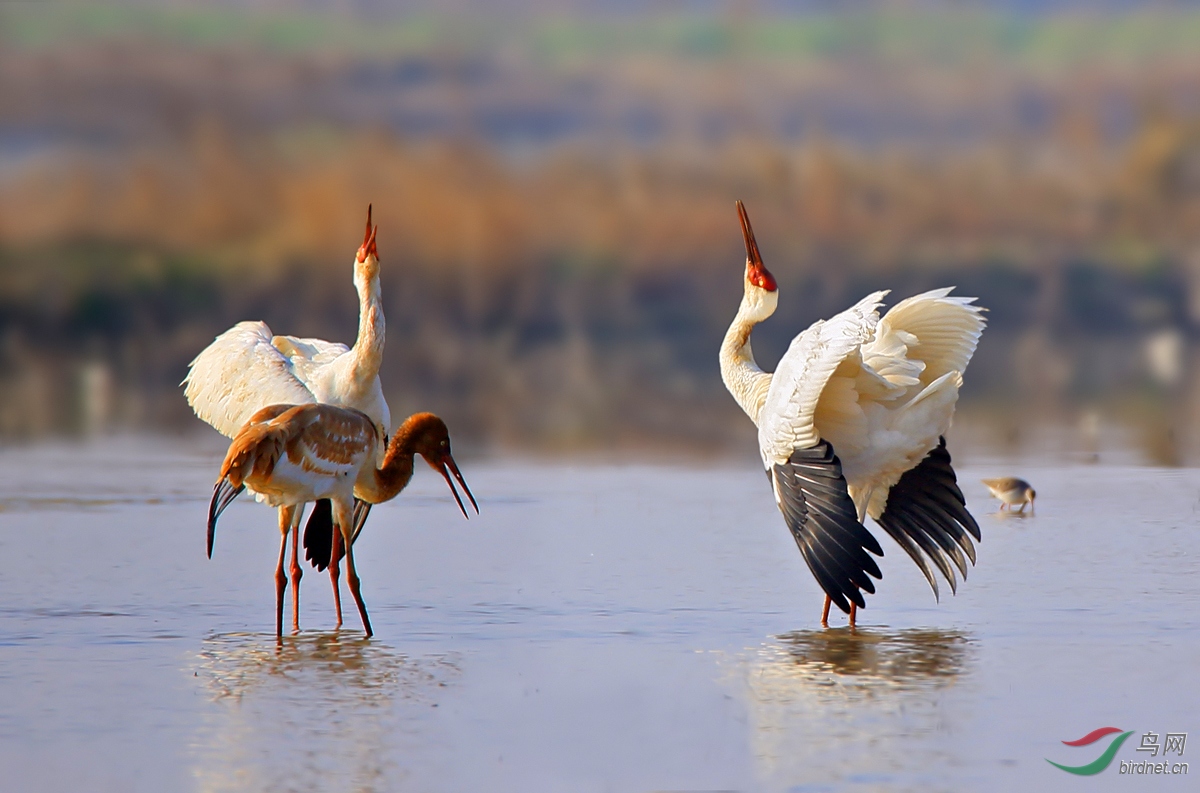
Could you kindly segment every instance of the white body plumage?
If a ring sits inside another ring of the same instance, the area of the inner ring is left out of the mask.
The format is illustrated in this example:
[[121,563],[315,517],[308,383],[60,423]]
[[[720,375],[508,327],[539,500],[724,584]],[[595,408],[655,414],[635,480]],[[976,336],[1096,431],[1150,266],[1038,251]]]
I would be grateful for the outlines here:
[[[362,410],[386,433],[390,423],[390,412],[383,394],[377,368],[360,359],[368,356],[343,344],[316,339],[273,335],[265,322],[243,321],[221,334],[191,362],[185,385],[185,395],[198,417],[228,437],[233,437],[255,412],[269,404],[295,404],[322,403]],[[382,340],[385,330],[381,308],[371,323],[370,335],[380,339],[378,357],[382,357]],[[377,300],[365,289],[364,310],[369,310]]]
[[390,414],[379,379],[386,330],[379,279],[379,264],[369,207],[366,234],[354,261],[354,284],[360,300],[359,333],[353,347],[317,339],[274,335],[264,322],[243,321],[218,336],[192,362],[184,381],[186,398],[197,416],[230,438],[260,409],[271,404],[323,403],[360,410],[370,416],[383,437],[390,432]]
[[955,589],[954,564],[965,578],[967,557],[974,564],[975,552],[970,536],[980,537],[978,526],[966,509],[943,441],[951,421],[964,373],[986,323],[973,298],[951,296],[952,288],[936,289],[899,302],[881,319],[878,309],[887,292],[875,292],[830,319],[818,321],[794,338],[773,375],[756,364],[749,342],[753,328],[773,314],[778,302],[777,285],[762,261],[744,206],[737,202],[747,253],[743,298],[719,353],[722,378],[731,394],[757,426],[760,455],[780,509],[808,565],[827,595],[854,619],[853,606],[864,606],[862,591],[875,592],[871,579],[882,575],[870,554],[883,555],[881,546],[862,524],[870,515],[913,557],[937,595],[937,583],[927,561],[932,561]]
[[920,462],[949,430],[965,367],[976,347],[984,325],[981,309],[971,304],[974,299],[950,296],[951,287],[927,292],[899,302],[881,320],[877,310],[886,292],[875,292],[832,319],[817,322],[794,339],[775,371],[758,421],[760,450],[766,468],[787,460],[795,449],[812,447],[822,438],[833,445],[860,518],[881,516],[889,491],[902,475]]

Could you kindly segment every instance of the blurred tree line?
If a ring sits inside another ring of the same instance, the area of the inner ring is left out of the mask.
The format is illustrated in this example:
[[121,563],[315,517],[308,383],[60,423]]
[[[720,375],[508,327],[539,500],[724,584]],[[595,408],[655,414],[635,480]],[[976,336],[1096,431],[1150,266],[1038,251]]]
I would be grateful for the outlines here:
[[[1200,79],[1163,66],[1154,91],[1138,94],[1124,131],[1116,131],[1100,97],[1125,79],[1084,69],[1057,87],[1033,128],[929,145],[856,141],[813,125],[791,139],[769,125],[736,123],[758,107],[728,80],[703,100],[720,106],[719,134],[681,132],[670,124],[648,138],[567,136],[524,148],[490,135],[471,109],[491,95],[520,108],[530,76],[507,83],[454,53],[424,61],[325,61],[231,50],[226,61],[202,50],[174,54],[105,43],[63,54],[34,49],[0,54],[11,90],[0,102],[0,149],[67,136],[68,144],[0,169],[0,433],[11,436],[52,430],[195,427],[178,385],[190,359],[218,333],[241,319],[264,319],[275,332],[352,342],[358,317],[350,270],[368,201],[376,208],[388,329],[384,381],[395,415],[432,408],[475,442],[542,448],[670,446],[716,449],[745,446],[745,421],[720,384],[715,351],[740,298],[744,256],[732,201],[746,200],[769,268],[781,283],[780,311],[755,334],[755,352],[769,369],[795,333],[877,288],[892,288],[894,299],[951,283],[989,309],[990,326],[967,379],[964,411],[1035,411],[1076,420],[1080,405],[1121,403],[1134,412],[1169,402],[1187,415],[1194,402],[1189,346],[1200,325],[1200,125],[1172,90]],[[451,108],[435,135],[339,112],[392,94],[396,80],[423,85],[404,97]],[[633,78],[614,69],[542,74],[556,96]],[[431,88],[414,62],[453,76]],[[865,78],[848,67],[838,79],[859,87]],[[79,144],[79,129],[97,130],[98,141]],[[1089,100],[1073,102],[1064,86],[1077,85]],[[307,96],[313,108],[287,110]]]

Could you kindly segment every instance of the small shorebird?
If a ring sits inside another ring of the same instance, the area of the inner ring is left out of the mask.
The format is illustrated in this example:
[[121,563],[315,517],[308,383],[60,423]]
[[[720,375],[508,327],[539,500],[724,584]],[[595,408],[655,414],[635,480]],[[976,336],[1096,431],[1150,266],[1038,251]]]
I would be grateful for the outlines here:
[[[380,270],[376,240],[378,226],[372,226],[372,210],[369,204],[363,241],[354,258],[353,281],[360,300],[359,332],[353,347],[318,339],[274,335],[263,321],[243,321],[221,334],[192,361],[185,380],[185,396],[198,417],[228,437],[233,438],[253,415],[266,406],[274,404],[324,403],[361,410],[373,420],[386,446],[391,417],[379,380],[386,331],[380,283]],[[307,531],[327,536],[332,534],[332,513],[327,500],[317,501]],[[297,530],[303,514],[303,504],[287,511],[293,530]],[[298,565],[292,569],[293,588],[298,588],[302,572]]]
[[[272,405],[257,412],[234,438],[222,465],[209,508],[206,546],[211,559],[217,519],[230,502],[248,486],[270,505],[280,509],[281,548],[275,576],[277,591],[277,636],[282,636],[283,602],[287,582],[284,567],[289,530],[292,534],[291,561],[293,580],[298,581],[296,523],[291,516],[308,502],[326,498],[332,501],[334,530],[339,532],[345,550],[349,588],[359,610],[367,637],[373,635],[352,554],[353,537],[362,524],[355,525],[355,494],[369,504],[381,503],[395,497],[407,486],[414,472],[414,455],[419,454],[444,477],[465,517],[468,513],[453,483],[456,479],[478,513],[478,506],[451,454],[448,430],[442,419],[430,413],[419,413],[408,418],[397,430],[383,454],[383,465],[376,465],[382,437],[372,418],[360,411],[321,404]],[[338,560],[334,557],[329,563],[339,615]],[[298,631],[298,589],[293,586],[293,631]]]
[[980,528],[966,509],[943,437],[949,427],[964,372],[986,323],[973,298],[951,297],[946,287],[900,301],[881,319],[877,310],[886,292],[873,293],[851,308],[797,335],[772,375],[756,364],[749,341],[753,328],[774,313],[778,300],[776,280],[764,266],[743,204],[736,203],[747,253],[743,300],[720,348],[721,374],[726,387],[757,426],[760,453],[778,505],[811,572],[826,594],[821,624],[826,627],[831,602],[847,613],[853,627],[857,608],[866,607],[862,592],[875,593],[873,578],[883,577],[871,554],[882,556],[882,547],[862,523],[870,515],[917,563],[937,596],[937,582],[926,558],[933,562],[956,591],[952,562],[966,578],[965,554],[974,565],[977,556],[970,537],[980,540]]
[[1011,513],[1016,505],[1021,505],[1017,512],[1023,514],[1027,503],[1030,507],[1030,514],[1034,514],[1034,501],[1036,497],[1036,492],[1025,480],[1014,477],[1004,477],[982,480],[989,490],[991,495],[1001,501],[1000,510],[1004,512],[1006,505]]

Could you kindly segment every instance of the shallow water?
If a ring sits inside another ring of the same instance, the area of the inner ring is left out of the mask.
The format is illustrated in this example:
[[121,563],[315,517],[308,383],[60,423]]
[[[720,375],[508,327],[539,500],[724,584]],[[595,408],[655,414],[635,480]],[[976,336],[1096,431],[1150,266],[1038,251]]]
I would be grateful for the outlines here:
[[[1045,468],[976,464],[958,473],[985,536],[969,580],[936,602],[917,569],[882,532],[884,579],[855,632],[817,628],[821,599],[753,463],[714,468],[567,466],[466,461],[464,468],[483,514],[465,522],[439,477],[423,469],[403,498],[375,509],[355,553],[376,636],[366,641],[348,595],[345,630],[334,632],[329,578],[309,569],[302,585],[301,635],[275,643],[273,571],[279,542],[273,511],[242,497],[229,508],[218,527],[214,558],[205,559],[204,516],[221,449],[124,440],[84,447],[38,447],[0,451],[0,473],[8,484],[0,508],[0,790],[648,791],[653,790],[839,791],[1188,790],[1189,776],[1129,777],[1113,766],[1091,778],[1068,775],[1045,761],[1081,766],[1096,758],[1109,739],[1078,749],[1062,745],[1104,725],[1134,731],[1116,760],[1152,760],[1136,748],[1143,732],[1194,732],[1200,640],[1200,556],[1196,551],[1200,471],[1092,466]],[[1039,489],[1036,517],[999,517],[978,478],[1022,474]]]

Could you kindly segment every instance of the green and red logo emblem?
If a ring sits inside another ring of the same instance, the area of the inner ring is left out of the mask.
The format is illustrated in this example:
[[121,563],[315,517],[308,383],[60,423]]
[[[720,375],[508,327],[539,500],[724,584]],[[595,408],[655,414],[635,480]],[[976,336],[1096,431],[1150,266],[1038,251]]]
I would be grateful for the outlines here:
[[1047,762],[1064,771],[1078,775],[1095,775],[1105,770],[1111,763],[1115,755],[1121,746],[1133,731],[1123,731],[1114,727],[1102,727],[1091,732],[1079,739],[1072,741],[1062,741],[1066,746],[1079,747],[1091,745],[1104,738],[1115,733],[1121,733],[1112,740],[1102,754],[1093,761],[1084,765],[1074,766],[1063,765],[1047,758]]

